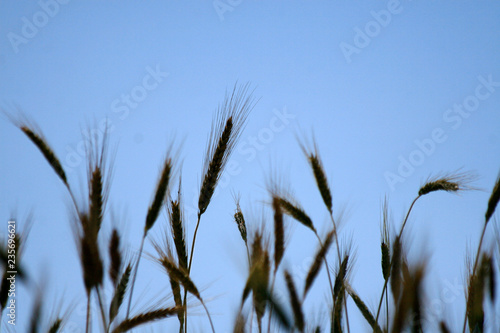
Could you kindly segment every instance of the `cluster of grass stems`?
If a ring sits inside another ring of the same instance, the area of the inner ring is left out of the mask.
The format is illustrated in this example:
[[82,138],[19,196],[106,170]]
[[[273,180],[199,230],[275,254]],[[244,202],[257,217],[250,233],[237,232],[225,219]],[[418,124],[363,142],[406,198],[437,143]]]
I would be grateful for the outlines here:
[[[429,179],[419,190],[408,210],[398,232],[392,235],[387,201],[382,206],[381,239],[381,277],[383,284],[377,309],[370,309],[349,282],[353,263],[353,251],[340,244],[331,190],[317,146],[313,140],[313,144],[300,144],[331,223],[324,234],[320,235],[311,217],[292,194],[275,181],[268,183],[268,204],[273,213],[272,232],[266,232],[264,227],[248,232],[245,216],[237,198],[234,219],[247,252],[248,273],[234,322],[234,332],[269,332],[273,331],[324,332],[351,332],[347,302],[351,299],[354,306],[348,309],[360,311],[373,332],[423,332],[429,329],[425,320],[426,306],[423,291],[426,272],[425,260],[417,264],[411,264],[407,261],[404,231],[412,211],[421,197],[440,191],[458,192],[469,188],[470,179],[467,174],[461,173]],[[81,266],[82,280],[87,301],[85,332],[89,332],[98,325],[102,332],[125,332],[140,326],[169,318],[177,318],[180,333],[188,331],[189,309],[196,305],[188,304],[187,294],[192,295],[205,311],[208,327],[215,332],[209,310],[191,274],[196,241],[203,214],[207,211],[219,180],[255,103],[247,85],[236,86],[225,98],[215,115],[206,150],[199,194],[196,226],[190,243],[187,238],[180,177],[177,173],[177,159],[172,147],[168,148],[160,170],[154,194],[146,213],[139,251],[135,257],[126,260],[121,232],[114,226],[107,242],[107,249],[101,249],[101,227],[106,215],[111,171],[106,134],[101,140],[94,139],[87,147],[87,175],[88,193],[82,205],[76,198],[60,161],[38,128],[22,117],[10,117],[13,122],[41,152],[65,187],[73,204],[71,218]],[[480,241],[467,274],[467,286],[465,296],[466,311],[463,315],[463,331],[482,332],[488,330],[485,309],[487,302],[496,303],[496,265],[500,264],[500,254],[484,248],[483,241],[500,198],[500,176],[494,185],[486,210]],[[154,259],[165,273],[171,287],[173,303],[161,304],[135,314],[131,313],[136,281],[146,277],[141,275],[140,266],[144,245],[162,210],[167,211],[168,223],[162,242],[150,239],[156,252]],[[318,241],[314,258],[303,281],[297,281],[297,277],[281,265],[286,250],[285,237],[287,223],[298,222],[306,232],[311,232]],[[321,270],[325,270],[328,284],[328,324],[324,325],[307,318],[303,305]],[[41,327],[44,294],[40,292],[36,297],[30,321],[30,332],[57,332],[62,330],[69,314],[55,314],[46,328]],[[9,300],[7,273],[7,243],[0,252],[4,273],[0,288],[0,307],[3,315]],[[19,275],[22,279],[26,275],[21,257],[27,234],[16,235],[17,258]],[[287,303],[276,297],[276,278],[283,278]],[[115,292],[110,300],[103,299],[104,284],[110,284]],[[444,333],[451,331],[444,318],[434,326]],[[109,261],[102,260],[107,254]],[[335,254],[328,256],[331,249]]]

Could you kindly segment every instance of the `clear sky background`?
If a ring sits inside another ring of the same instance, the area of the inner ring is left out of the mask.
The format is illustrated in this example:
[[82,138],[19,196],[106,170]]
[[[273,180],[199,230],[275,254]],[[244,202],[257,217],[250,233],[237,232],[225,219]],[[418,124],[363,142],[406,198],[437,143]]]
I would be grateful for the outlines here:
[[[82,130],[107,120],[111,126],[110,142],[115,151],[108,213],[114,212],[115,220],[108,214],[102,232],[103,249],[114,222],[124,232],[129,258],[137,251],[147,209],[155,187],[159,166],[173,137],[179,150],[189,240],[195,228],[195,211],[206,144],[213,113],[235,82],[250,82],[259,101],[250,116],[232,159],[233,171],[224,175],[217,193],[201,222],[191,276],[201,289],[219,332],[227,332],[232,326],[246,276],[246,252],[232,217],[235,206],[230,192],[241,192],[241,206],[253,231],[263,220],[272,231],[265,180],[275,172],[290,186],[320,231],[326,232],[330,224],[314,180],[294,135],[314,132],[333,193],[335,215],[343,213],[340,235],[344,244],[350,240],[356,255],[350,282],[372,310],[376,308],[383,283],[380,267],[380,220],[382,199],[387,195],[395,228],[399,228],[405,213],[420,187],[429,176],[458,170],[474,172],[478,177],[473,185],[480,190],[455,194],[433,193],[417,202],[408,226],[408,254],[415,261],[424,256],[429,260],[426,297],[432,306],[427,310],[430,320],[445,318],[455,331],[461,326],[464,308],[464,278],[466,250],[477,247],[487,202],[500,168],[500,4],[495,1],[203,1],[96,2],[43,0],[39,1],[0,1],[0,99],[3,109],[13,112],[17,106],[38,124],[65,167],[71,185],[76,188],[85,182]],[[33,144],[4,117],[0,122],[0,214],[5,238],[7,221],[14,211],[20,230],[29,211],[33,211],[34,220],[23,260],[33,278],[46,277],[46,319],[61,306],[74,306],[66,327],[67,332],[84,332],[85,296],[68,209],[69,201],[65,188]],[[299,277],[304,275],[317,246],[313,235],[294,221],[287,220],[288,244],[283,265]],[[159,267],[146,258],[141,264],[136,291],[134,312],[169,294],[166,277]],[[326,326],[327,282],[324,269],[305,305],[307,319]],[[18,332],[27,324],[35,289],[19,286]],[[191,309],[190,327],[195,333],[209,330],[208,322],[200,306]],[[353,303],[348,301],[353,332],[370,331]],[[153,326],[157,330],[178,327],[175,318]],[[159,238],[167,219],[163,215],[151,234]],[[488,228],[486,245],[492,247],[493,228]],[[336,262],[333,250],[329,261]],[[277,288],[284,288],[281,277]],[[145,252],[153,253],[149,243]]]

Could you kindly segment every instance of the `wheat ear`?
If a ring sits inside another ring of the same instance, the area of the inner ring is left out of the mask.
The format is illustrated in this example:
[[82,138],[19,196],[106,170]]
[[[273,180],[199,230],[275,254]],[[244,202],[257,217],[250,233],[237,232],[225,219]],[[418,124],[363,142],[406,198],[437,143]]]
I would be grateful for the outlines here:
[[168,307],[160,309],[154,310],[143,313],[140,314],[128,319],[126,319],[119,324],[112,332],[115,333],[119,333],[126,332],[138,326],[155,321],[167,318],[176,314],[177,312],[183,310],[176,307]]
[[290,302],[294,315],[295,325],[300,332],[304,332],[304,317],[301,302],[298,296],[294,282],[292,277],[289,272],[285,270],[284,274],[290,300]]
[[382,330],[379,325],[376,321],[375,318],[364,302],[362,300],[355,292],[355,291],[348,287],[347,290],[349,294],[362,314],[363,316],[370,325],[372,328],[374,333],[382,333]]
[[128,264],[118,283],[115,288],[114,294],[110,305],[109,312],[109,324],[111,324],[115,318],[118,313],[119,309],[122,304],[128,285],[131,272],[132,268],[130,264]]
[[110,260],[109,275],[115,287],[119,281],[119,274],[121,270],[122,266],[122,255],[120,247],[120,235],[117,229],[113,228],[111,236],[109,243],[109,248],[108,246]]

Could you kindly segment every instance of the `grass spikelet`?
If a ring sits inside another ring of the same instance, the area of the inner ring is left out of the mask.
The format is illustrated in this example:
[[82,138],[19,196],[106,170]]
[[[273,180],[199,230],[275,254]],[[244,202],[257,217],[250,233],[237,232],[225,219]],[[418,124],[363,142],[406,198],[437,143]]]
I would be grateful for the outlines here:
[[225,166],[233,151],[236,143],[244,127],[248,115],[255,104],[251,95],[247,95],[248,87],[248,83],[238,88],[236,84],[230,96],[226,94],[223,105],[219,106],[218,110],[214,119],[210,135],[207,146],[207,150],[203,167],[203,178],[198,203],[198,214],[201,215],[206,211]]
[[277,197],[277,200],[283,211],[285,213],[312,230],[316,233],[316,230],[311,219],[305,212],[298,204],[294,204],[292,201],[287,199],[283,197]]
[[116,286],[109,310],[109,322],[112,323],[118,313],[120,307],[122,303],[127,289],[130,276],[132,268],[130,264],[128,264],[124,272],[121,277],[119,282]]
[[487,272],[488,288],[490,299],[493,305],[494,303],[495,305],[496,295],[496,288],[495,269],[493,260],[493,256],[489,256],[487,264]]
[[487,210],[485,214],[485,223],[489,223],[488,222],[493,215],[495,211],[497,205],[500,200],[500,174],[499,174],[496,181],[491,195],[488,202]]
[[241,307],[252,291],[253,299],[253,304],[259,326],[260,331],[262,327],[262,318],[265,312],[266,306],[268,300],[269,294],[268,288],[270,275],[270,261],[269,254],[263,243],[262,231],[256,231],[254,235],[251,247],[250,264],[250,271],[243,291]]
[[262,321],[262,317],[265,315],[266,305],[269,299],[269,291],[268,291],[270,272],[270,262],[269,253],[264,249],[261,257],[258,264],[257,273],[258,271],[257,280],[258,281],[253,287],[253,295],[254,307],[259,325],[261,328]]
[[49,327],[48,331],[46,332],[51,333],[56,333],[61,329],[62,325],[62,319],[60,318],[58,318],[53,321],[53,322]]
[[103,276],[103,264],[100,255],[97,239],[97,234],[96,225],[90,223],[88,215],[82,212],[79,217],[82,227],[81,234],[79,238],[79,250],[83,273],[84,284],[88,294],[90,294],[91,289],[102,284]]
[[330,213],[332,213],[332,197],[330,189],[324,169],[322,161],[319,154],[316,142],[313,137],[312,148],[306,148],[306,145],[300,144],[303,151],[311,167],[316,183],[318,189],[320,193],[324,203]]
[[[156,260],[161,266],[161,267],[165,269],[167,273],[174,298],[175,304],[178,308],[184,308],[183,303],[181,296],[181,290],[180,285],[177,278],[174,277],[165,266],[163,261],[166,260],[173,262],[171,247],[169,240],[169,238],[165,237],[163,247],[157,242],[153,240],[153,246],[158,253],[158,257]],[[180,325],[181,331],[184,324],[184,311],[178,311],[177,315]],[[179,269],[183,271],[183,268],[179,265]]]
[[[172,293],[174,297],[174,301],[177,307],[182,308],[183,308],[183,304],[181,295],[181,291],[180,286],[178,282],[170,278],[169,277],[170,286],[171,284]],[[177,314],[180,326],[180,330],[181,332],[184,324],[184,312],[179,310],[178,314]]]
[[145,224],[145,234],[152,228],[158,217],[161,208],[167,193],[169,183],[173,165],[172,164],[172,160],[168,153],[165,159],[156,188],[154,198],[148,209]]
[[238,202],[236,204],[236,210],[234,216],[235,223],[236,223],[242,239],[245,243],[246,245],[247,241],[247,231],[246,224],[243,213],[240,206]]
[[339,291],[339,296],[335,302],[333,306],[334,307],[333,312],[332,325],[331,323],[333,333],[341,333],[343,332],[342,323],[342,309],[344,302],[345,287],[343,283],[342,286],[340,290]]
[[390,276],[391,264],[391,259],[389,246],[390,242],[389,229],[389,225],[390,221],[387,198],[385,198],[382,209],[382,229],[381,233],[382,237],[381,244],[381,264],[383,277],[386,282]]
[[458,173],[453,175],[449,175],[429,179],[420,189],[418,193],[419,196],[422,196],[432,192],[438,191],[457,192],[463,190],[472,189],[467,184],[471,182],[475,178],[470,175],[466,173]]
[[[406,325],[408,324],[409,316],[412,310],[415,312],[420,312],[420,308],[415,307],[420,303],[419,299],[422,292],[421,288],[425,270],[425,266],[419,266],[408,271],[408,275],[405,280],[404,286],[399,300],[396,304],[396,311],[394,318],[391,332],[395,333],[398,332],[402,332]],[[418,329],[420,320],[410,320],[413,329]],[[416,318],[418,319],[418,313]]]
[[334,303],[336,303],[336,299],[338,299],[341,290],[344,289],[345,283],[345,279],[347,275],[349,258],[349,255],[345,255],[338,270],[335,280],[334,287],[333,291],[334,291],[333,295]]
[[185,270],[189,269],[188,268],[188,263],[186,246],[185,239],[185,232],[183,219],[183,215],[181,206],[180,189],[179,190],[178,200],[170,202],[169,213],[169,217],[171,230],[178,259],[179,266]]
[[467,303],[466,308],[470,332],[483,332],[484,326],[484,309],[483,305],[487,282],[489,274],[488,270],[490,258],[487,254],[483,254],[481,261],[475,274],[472,274],[469,279]]
[[275,271],[277,271],[283,257],[284,253],[285,243],[284,238],[284,232],[283,215],[279,201],[277,197],[273,196],[272,201],[272,205],[274,213],[274,234],[275,238],[274,243],[274,253]]
[[313,262],[308,272],[305,282],[303,297],[304,298],[312,285],[320,270],[323,261],[332,243],[335,231],[331,230],[327,235],[324,242],[322,244],[316,254]]
[[[215,332],[213,324],[208,310],[197,288],[194,283],[189,276],[188,272],[181,268],[176,265],[173,259],[169,249],[166,253],[160,254],[160,258],[158,258],[158,262],[165,268],[170,279],[180,284],[184,287],[184,290],[190,293],[196,297],[200,301],[206,312],[213,332]],[[187,322],[185,322],[186,326],[187,328]],[[182,308],[185,310],[185,306]]]
[[87,166],[88,196],[88,228],[91,228],[93,232],[97,234],[100,230],[104,214],[109,192],[109,181],[110,168],[107,168],[107,154],[108,142],[106,132],[100,139],[92,135],[90,128],[88,131],[89,132],[88,136],[91,137],[90,141],[86,144]]
[[98,230],[102,224],[104,200],[103,195],[103,182],[101,170],[99,167],[96,167],[92,173],[89,183],[89,194],[90,210],[89,208],[90,216],[90,220],[97,225]]
[[390,262],[391,260],[390,255],[390,251],[388,246],[385,242],[381,242],[381,252],[382,256],[381,263],[382,271],[384,280],[388,279],[390,275],[390,266],[391,268]]
[[402,246],[400,237],[396,237],[393,244],[393,255],[391,269],[390,281],[391,285],[391,289],[394,299],[395,304],[397,304],[400,296],[401,290],[401,274],[402,252]]
[[35,145],[40,151],[58,176],[63,182],[68,187],[67,178],[64,170],[61,163],[43,135],[35,126],[31,126],[31,129],[28,124],[24,124],[19,122],[18,125],[21,130]]
[[379,325],[376,321],[375,318],[364,302],[362,300],[351,288],[347,288],[347,290],[349,294],[353,300],[363,316],[370,325],[375,333],[382,333],[382,330]]
[[176,314],[177,312],[183,310],[176,307],[168,307],[145,312],[123,321],[111,332],[115,333],[119,333],[126,332],[141,325],[152,322],[167,318]]
[[201,301],[202,301],[200,294],[198,290],[193,282],[190,278],[186,271],[177,266],[172,258],[164,256],[159,259],[161,264],[166,270],[170,278],[179,283],[190,293]]
[[117,229],[113,228],[111,236],[109,243],[109,248],[108,246],[110,260],[109,275],[115,287],[118,284],[119,280],[118,280],[121,269],[122,263],[122,256],[120,246],[120,235]]
[[286,269],[284,273],[287,287],[290,299],[290,303],[293,311],[295,323],[296,328],[301,332],[305,331],[304,330],[304,319],[301,302],[296,291],[296,288],[292,277]]

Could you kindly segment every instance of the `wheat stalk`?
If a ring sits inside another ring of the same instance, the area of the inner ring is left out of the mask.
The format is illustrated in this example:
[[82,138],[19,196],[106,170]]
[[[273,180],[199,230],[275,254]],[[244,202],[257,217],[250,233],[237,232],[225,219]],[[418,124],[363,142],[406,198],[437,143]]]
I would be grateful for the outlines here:
[[[227,92],[223,103],[218,109],[215,116],[207,145],[207,150],[203,166],[203,180],[201,185],[198,203],[198,218],[193,236],[187,274],[190,274],[198,229],[200,224],[201,217],[208,207],[218,182],[240,136],[244,127],[249,113],[255,104],[252,95],[248,93],[249,83],[237,88],[236,83],[230,96]],[[187,306],[185,310],[186,325],[185,329],[187,332]],[[186,301],[187,291],[185,289],[184,298],[184,304]]]

